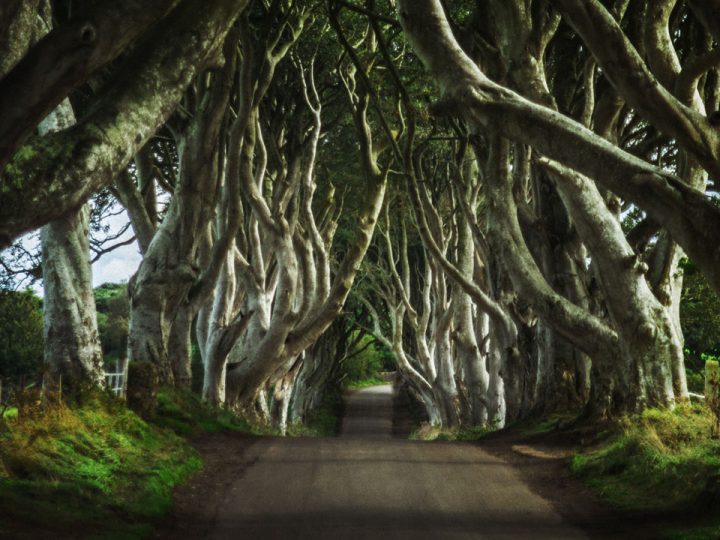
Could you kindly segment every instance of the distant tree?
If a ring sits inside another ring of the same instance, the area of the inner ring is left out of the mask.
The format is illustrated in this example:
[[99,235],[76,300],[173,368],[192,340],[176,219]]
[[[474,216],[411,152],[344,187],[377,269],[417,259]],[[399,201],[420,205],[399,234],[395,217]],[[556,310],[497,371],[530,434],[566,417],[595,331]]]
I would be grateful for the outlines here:
[[699,359],[702,353],[716,355],[720,353],[720,297],[712,288],[704,277],[692,262],[688,261],[683,264],[684,272],[684,288],[681,303],[681,322],[685,336],[685,346],[690,352],[691,357]]
[[[385,346],[369,334],[365,334],[359,340],[353,349],[342,363],[342,373],[345,377],[345,381],[348,383],[358,382],[375,377],[378,377],[381,371],[388,371],[394,368],[394,364],[387,365],[385,356],[389,351]],[[390,362],[392,362],[392,356],[390,356]]]
[[30,290],[22,291],[0,290],[0,378],[6,383],[15,384],[25,381],[30,382],[38,376],[43,362],[43,334],[42,301]]
[[98,328],[103,352],[107,360],[126,357],[127,347],[129,316],[129,302],[126,283],[105,283],[94,289],[95,300],[97,308]]

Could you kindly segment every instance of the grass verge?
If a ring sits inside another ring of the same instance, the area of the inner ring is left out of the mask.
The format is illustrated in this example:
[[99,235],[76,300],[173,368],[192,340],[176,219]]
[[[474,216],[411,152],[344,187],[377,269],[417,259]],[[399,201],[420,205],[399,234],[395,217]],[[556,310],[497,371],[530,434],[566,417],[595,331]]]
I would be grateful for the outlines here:
[[249,424],[227,412],[209,409],[190,395],[165,392],[161,394],[158,416],[152,423],[142,420],[120,402],[104,395],[90,397],[80,406],[71,408],[61,403],[37,405],[31,410],[21,410],[17,417],[0,419],[0,538],[27,539],[44,537],[51,530],[53,538],[114,539],[118,540],[144,538],[151,534],[155,520],[166,512],[171,505],[173,488],[202,466],[201,458],[182,436],[228,429],[247,430]]
[[409,437],[411,440],[434,441],[475,441],[484,437],[495,430],[489,427],[481,426],[469,426],[453,428],[443,428],[428,422],[422,422],[420,426],[412,431]]
[[377,376],[372,376],[365,379],[350,382],[345,385],[346,388],[351,389],[364,388],[368,387],[381,385],[385,385],[389,384],[388,381]]
[[213,433],[223,431],[239,431],[257,434],[262,434],[266,433],[257,426],[252,425],[245,419],[224,408],[215,408],[203,403],[198,396],[188,391],[167,390],[159,392],[158,399],[158,416],[152,421],[156,425],[167,428],[182,436],[194,436],[203,433]]
[[697,527],[684,530],[668,531],[667,539],[720,539],[720,513],[716,510],[720,505],[720,440],[709,438],[713,419],[711,413],[701,405],[680,405],[672,411],[649,409],[639,415],[621,419],[602,441],[592,448],[574,456],[571,461],[572,471],[615,507],[631,511],[660,511],[687,514],[689,523],[697,523]]

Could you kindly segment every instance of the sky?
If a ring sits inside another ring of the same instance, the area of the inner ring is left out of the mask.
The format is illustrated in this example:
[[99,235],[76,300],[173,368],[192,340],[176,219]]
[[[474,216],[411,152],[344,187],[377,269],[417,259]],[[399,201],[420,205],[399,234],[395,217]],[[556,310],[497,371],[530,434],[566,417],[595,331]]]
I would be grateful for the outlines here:
[[[92,267],[92,286],[96,287],[104,283],[112,283],[127,282],[137,269],[141,261],[141,257],[137,241],[119,248],[101,257]],[[130,220],[124,211],[118,215],[109,217],[107,222],[111,225],[111,232],[118,230]],[[43,289],[42,280],[38,280],[31,287],[39,296],[43,297]],[[31,249],[38,244],[27,236],[23,241],[27,249]],[[129,229],[118,241],[126,240],[132,236],[132,229]]]
[[139,266],[141,259],[136,242],[128,246],[124,246],[106,255],[94,264],[92,268],[93,278],[93,288],[107,282],[111,282],[115,283],[129,280]]
[[[141,261],[138,243],[134,242],[127,246],[123,246],[101,257],[92,267],[93,281],[93,288],[105,283],[114,283],[126,281],[135,273]],[[125,211],[119,214],[108,218],[107,223],[111,225],[112,230],[118,230],[126,224],[130,220]],[[132,229],[129,229],[118,241],[126,240],[132,236]]]

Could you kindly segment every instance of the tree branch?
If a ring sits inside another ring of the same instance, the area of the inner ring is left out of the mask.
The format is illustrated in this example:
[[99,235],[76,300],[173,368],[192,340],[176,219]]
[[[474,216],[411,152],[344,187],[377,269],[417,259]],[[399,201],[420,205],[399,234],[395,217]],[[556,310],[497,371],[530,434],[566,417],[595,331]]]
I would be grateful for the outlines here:
[[0,126],[0,170],[5,165],[24,138],[66,97],[89,78],[94,71],[113,60],[154,23],[166,16],[181,0],[157,0],[149,3],[142,0],[128,0],[121,2],[113,0],[104,0],[93,7],[91,11],[63,26],[54,29],[35,45],[25,56],[0,82],[0,117],[4,119]]
[[22,233],[58,218],[82,205],[92,193],[109,184],[134,155],[165,121],[176,107],[187,86],[221,44],[236,17],[247,4],[247,0],[228,2],[224,0],[186,0],[171,16],[148,48],[141,48],[127,60],[127,67],[134,69],[131,77],[121,71],[89,116],[76,126],[62,132],[34,138],[19,151],[5,170],[0,190],[2,198],[0,209],[0,249]]

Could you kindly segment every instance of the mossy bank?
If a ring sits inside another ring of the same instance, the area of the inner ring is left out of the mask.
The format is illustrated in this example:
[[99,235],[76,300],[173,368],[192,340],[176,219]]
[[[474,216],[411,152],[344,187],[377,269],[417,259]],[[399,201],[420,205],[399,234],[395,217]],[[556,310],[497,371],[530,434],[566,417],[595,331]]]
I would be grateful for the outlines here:
[[681,405],[672,410],[649,409],[638,415],[622,418],[588,448],[575,455],[571,461],[571,470],[613,506],[632,512],[652,512],[677,515],[680,526],[666,530],[665,538],[680,539],[716,539],[720,537],[720,440],[711,436],[714,417],[703,405]]
[[173,488],[203,466],[200,457],[183,436],[230,429],[248,431],[251,427],[241,419],[227,412],[208,409],[190,394],[162,393],[157,417],[150,422],[141,419],[119,401],[105,395],[96,395],[73,407],[60,403],[30,403],[21,408],[18,415],[8,415],[0,421],[0,538],[24,539],[38,538],[53,530],[53,538],[142,539],[151,534],[155,523],[171,506]]

